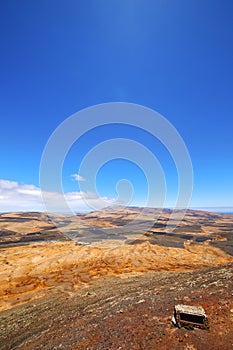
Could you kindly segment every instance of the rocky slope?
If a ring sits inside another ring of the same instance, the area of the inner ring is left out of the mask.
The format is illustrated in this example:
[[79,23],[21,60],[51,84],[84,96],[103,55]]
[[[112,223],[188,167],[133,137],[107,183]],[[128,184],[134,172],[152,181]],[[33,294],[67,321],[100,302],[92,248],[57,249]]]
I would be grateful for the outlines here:
[[[160,273],[152,272],[122,279],[114,277],[103,277],[90,283],[87,287],[83,287],[70,295],[66,295],[57,291],[33,301],[18,306],[0,313],[1,330],[0,335],[0,350],[21,349],[40,349],[53,350],[58,349],[71,350],[114,350],[118,349],[143,350],[166,350],[171,349],[182,350],[229,350],[233,348],[233,263],[223,266],[186,272],[168,272]],[[182,303],[192,305],[203,305],[209,320],[209,330],[188,330],[184,328],[179,329],[174,327],[171,322],[174,305]]]

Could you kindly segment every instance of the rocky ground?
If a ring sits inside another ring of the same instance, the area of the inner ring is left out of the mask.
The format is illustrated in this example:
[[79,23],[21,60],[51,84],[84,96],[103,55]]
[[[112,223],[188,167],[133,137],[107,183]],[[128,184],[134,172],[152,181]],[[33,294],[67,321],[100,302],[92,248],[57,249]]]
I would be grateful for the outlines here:
[[[69,295],[56,292],[2,312],[0,316],[1,331],[0,336],[0,349],[108,349],[184,349],[188,350],[203,349],[215,350],[219,349],[229,350],[233,348],[233,263],[219,267],[215,267],[196,271],[169,273],[148,273],[126,278],[106,277],[93,281],[88,285]],[[203,305],[209,320],[209,330],[187,329],[174,327],[171,322],[174,305],[181,303],[191,305]]]

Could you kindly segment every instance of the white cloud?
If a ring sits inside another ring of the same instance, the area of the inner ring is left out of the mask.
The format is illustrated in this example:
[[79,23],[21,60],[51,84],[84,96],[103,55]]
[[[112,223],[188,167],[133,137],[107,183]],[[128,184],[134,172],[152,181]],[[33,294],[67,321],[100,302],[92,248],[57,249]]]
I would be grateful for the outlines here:
[[40,189],[33,185],[19,184],[18,182],[6,180],[0,180],[0,212],[13,211],[23,211],[27,210],[36,211],[43,211],[43,208]]
[[65,212],[65,207],[74,212],[91,211],[89,210],[99,209],[104,206],[113,205],[117,203],[116,199],[112,199],[105,197],[98,197],[95,193],[87,192],[67,192],[63,194],[56,192],[43,192],[43,197],[46,198],[47,207],[46,209],[43,201],[40,188],[30,184],[19,184],[18,182],[6,180],[0,180],[0,212],[19,211],[42,211]]
[[14,181],[4,180],[0,180],[0,189],[7,189],[5,190],[10,189],[16,188],[18,187],[18,183]]
[[71,176],[74,180],[79,181],[85,181],[85,180],[81,175],[77,174],[72,174]]

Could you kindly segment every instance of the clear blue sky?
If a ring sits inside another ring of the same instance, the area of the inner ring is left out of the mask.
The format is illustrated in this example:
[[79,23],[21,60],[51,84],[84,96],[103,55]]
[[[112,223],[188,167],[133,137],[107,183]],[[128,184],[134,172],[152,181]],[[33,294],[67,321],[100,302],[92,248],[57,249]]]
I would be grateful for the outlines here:
[[[1,42],[0,69],[1,160],[0,165],[0,179],[10,182],[3,182],[0,197],[4,206],[6,191],[18,191],[19,187],[32,190],[39,186],[39,168],[42,151],[49,137],[56,127],[70,115],[86,107],[104,102],[121,101],[136,103],[154,109],[167,118],[176,128],[186,143],[193,163],[194,175],[193,207],[212,206],[233,206],[233,2],[225,0],[220,1],[212,0],[144,0],[66,0],[15,1],[0,1],[0,36]],[[102,196],[115,197],[115,184],[120,178],[129,176],[135,185],[136,196],[133,204],[143,204],[145,182],[142,173],[132,164],[121,161],[105,165],[98,176],[99,191]],[[76,149],[74,144],[67,157],[63,171],[64,190],[68,192],[77,190],[77,184],[70,175],[76,173],[82,157],[89,148],[109,137],[127,137],[127,129],[107,130],[103,128],[94,134],[86,137]],[[148,135],[134,133],[134,138],[151,148],[161,162],[168,182],[168,190],[173,193],[177,180],[173,164],[160,145],[154,147]],[[18,183],[11,186],[13,181]]]

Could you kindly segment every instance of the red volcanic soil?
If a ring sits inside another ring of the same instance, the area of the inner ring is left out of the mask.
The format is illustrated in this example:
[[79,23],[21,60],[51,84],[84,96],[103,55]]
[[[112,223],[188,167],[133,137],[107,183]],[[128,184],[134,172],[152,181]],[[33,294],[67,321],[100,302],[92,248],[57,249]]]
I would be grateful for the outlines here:
[[[233,348],[233,263],[222,266],[186,272],[166,273],[148,273],[126,278],[106,277],[92,282],[88,287],[84,287],[68,296],[57,292],[41,298],[2,312],[0,316],[1,329],[0,342],[0,349],[92,349],[149,349],[184,349],[189,350],[200,349],[215,350],[220,349],[229,350]],[[191,305],[203,305],[209,320],[209,330],[175,328],[171,322],[174,305],[181,303]]]

